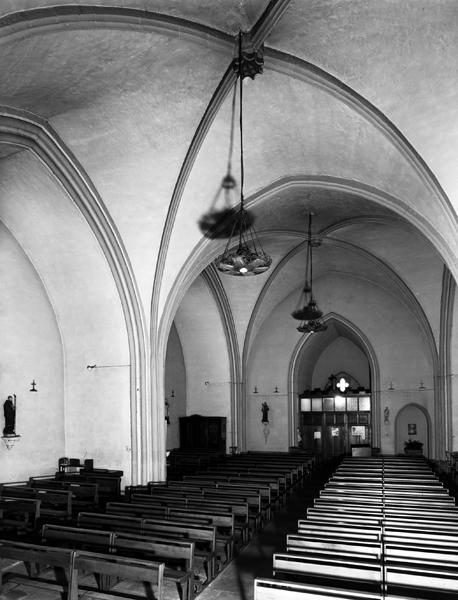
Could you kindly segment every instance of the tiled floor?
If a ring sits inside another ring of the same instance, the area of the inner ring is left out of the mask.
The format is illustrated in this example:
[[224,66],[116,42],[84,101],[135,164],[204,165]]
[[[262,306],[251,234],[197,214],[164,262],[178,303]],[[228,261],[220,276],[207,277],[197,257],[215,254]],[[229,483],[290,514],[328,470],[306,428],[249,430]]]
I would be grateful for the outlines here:
[[[198,600],[252,600],[254,595],[253,581],[257,577],[272,577],[272,556],[274,552],[285,550],[286,534],[297,530],[297,520],[305,516],[307,506],[311,504],[323,485],[328,473],[322,473],[317,475],[302,488],[296,490],[290,497],[287,505],[278,512],[273,519],[217,577],[214,581],[210,584],[197,596]],[[50,590],[45,587],[25,582],[7,581],[0,596],[0,600],[62,600],[62,594],[56,590]],[[127,598],[131,599],[140,592],[139,586],[122,582],[116,589],[119,593],[118,598]],[[178,600],[177,589],[172,585],[165,585],[164,600]],[[79,596],[83,600],[107,598],[94,592],[86,592]]]

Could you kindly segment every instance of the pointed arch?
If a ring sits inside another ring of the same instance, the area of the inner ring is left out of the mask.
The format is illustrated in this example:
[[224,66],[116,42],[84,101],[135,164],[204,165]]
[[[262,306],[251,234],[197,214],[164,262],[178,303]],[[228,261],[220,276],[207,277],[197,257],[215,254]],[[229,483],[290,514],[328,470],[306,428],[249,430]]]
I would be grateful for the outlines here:
[[[379,447],[380,443],[380,371],[378,361],[374,349],[365,334],[355,325],[347,319],[337,313],[331,312],[323,317],[324,322],[329,325],[334,321],[342,326],[346,329],[351,332],[352,336],[357,338],[366,354],[369,364],[372,386],[372,441],[373,445]],[[299,368],[301,356],[307,345],[311,343],[314,334],[303,334],[297,343],[291,356],[288,369],[288,396],[289,400],[288,404],[289,408],[288,421],[289,445],[293,445],[297,442],[296,438],[297,418],[298,412],[297,385]]]
[[238,447],[239,424],[240,419],[239,408],[242,389],[240,353],[236,329],[231,307],[226,293],[216,269],[212,264],[206,270],[201,273],[214,298],[218,308],[224,328],[228,352],[230,372],[230,376],[231,422],[231,446]]
[[10,107],[0,107],[0,141],[20,147],[31,152],[49,172],[77,207],[95,236],[108,263],[118,291],[124,315],[127,330],[130,358],[131,440],[132,444],[131,465],[132,483],[148,480],[148,448],[150,444],[148,432],[145,426],[149,403],[149,390],[148,347],[146,337],[145,319],[141,306],[138,289],[128,256],[120,235],[96,188],[79,162],[47,121],[29,112],[14,109]]

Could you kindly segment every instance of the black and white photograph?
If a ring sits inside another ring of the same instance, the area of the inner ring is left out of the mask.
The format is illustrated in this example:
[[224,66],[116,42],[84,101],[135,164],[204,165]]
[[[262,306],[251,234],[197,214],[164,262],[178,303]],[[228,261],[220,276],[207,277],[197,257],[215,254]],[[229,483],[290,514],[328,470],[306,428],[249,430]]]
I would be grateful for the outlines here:
[[456,600],[458,596],[458,45],[458,0],[0,0],[0,390],[3,413],[0,446],[0,600]]

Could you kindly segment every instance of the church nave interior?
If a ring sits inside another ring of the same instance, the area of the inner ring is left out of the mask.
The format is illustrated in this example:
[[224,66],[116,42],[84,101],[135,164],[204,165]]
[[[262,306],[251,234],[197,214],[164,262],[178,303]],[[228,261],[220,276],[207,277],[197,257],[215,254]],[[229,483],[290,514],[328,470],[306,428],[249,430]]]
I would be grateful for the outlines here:
[[[78,526],[78,512],[104,512],[108,503],[127,503],[130,493],[168,495],[164,482],[180,481],[184,495],[188,477],[239,468],[242,461],[260,460],[257,474],[246,470],[224,493],[246,496],[242,503],[267,502],[267,490],[250,490],[250,478],[259,477],[259,488],[284,487],[298,475],[282,475],[284,483],[265,480],[263,470],[288,470],[299,461],[314,461],[291,495],[290,513],[304,497],[304,519],[321,491],[348,461],[357,466],[382,463],[379,499],[385,507],[390,461],[432,469],[434,481],[454,498],[458,432],[457,400],[458,344],[456,285],[458,274],[457,204],[458,86],[456,69],[458,9],[453,0],[376,0],[211,0],[10,0],[0,3],[0,24],[3,67],[0,76],[0,272],[2,280],[0,370],[4,416],[0,469],[0,509],[6,535],[40,543],[46,510],[63,527]],[[256,540],[279,528],[286,504],[251,516],[233,532],[239,547],[218,541],[218,556],[203,562],[211,576],[225,556],[223,575]],[[192,579],[177,574],[182,595],[193,596]],[[175,546],[188,574],[190,545]],[[101,549],[122,541],[112,534],[99,539]],[[149,519],[170,517],[167,507],[150,511]],[[430,486],[429,476],[420,473],[416,484]],[[83,561],[69,552],[56,561]],[[15,514],[10,487],[20,495]],[[294,597],[307,591],[281,590]],[[412,482],[401,466],[405,486]]]

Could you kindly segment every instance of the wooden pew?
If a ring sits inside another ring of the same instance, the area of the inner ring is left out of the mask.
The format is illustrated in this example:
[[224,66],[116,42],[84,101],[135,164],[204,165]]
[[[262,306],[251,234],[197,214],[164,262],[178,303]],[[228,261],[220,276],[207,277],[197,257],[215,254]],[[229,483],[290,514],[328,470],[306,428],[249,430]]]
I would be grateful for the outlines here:
[[[156,506],[169,507],[173,506],[180,507],[184,507],[188,506],[190,500],[186,495],[170,494],[159,494],[155,495],[143,494],[138,494],[134,493],[131,497],[131,503],[136,504],[146,504],[152,506]],[[198,501],[203,499],[201,496],[195,497]]]
[[98,485],[98,494],[100,502],[104,502],[108,499],[112,499],[121,495],[121,480],[123,473],[122,471],[107,470],[99,469],[95,469],[91,471],[80,470],[80,473],[71,473],[55,472],[55,478],[56,480],[80,483],[93,483]]
[[279,482],[277,479],[273,480],[262,476],[254,475],[247,477],[236,475],[232,473],[214,473],[212,474],[186,476],[183,480],[185,484],[190,483],[195,483],[200,485],[204,485],[210,483],[215,485],[222,483],[235,483],[239,485],[270,487],[271,504],[277,508],[285,504],[285,493],[281,490]]
[[290,490],[291,486],[291,479],[288,474],[281,471],[271,471],[253,468],[233,467],[224,467],[216,469],[216,468],[207,470],[205,473],[196,473],[197,477],[208,475],[208,476],[217,475],[225,475],[229,477],[229,480],[235,479],[239,479],[251,481],[252,483],[262,481],[266,483],[277,483],[276,491],[281,498],[285,497]]
[[77,527],[85,529],[103,529],[108,531],[112,531],[132,533],[141,533],[143,520],[142,518],[123,515],[116,515],[99,513],[79,512],[77,520]]
[[240,460],[242,461],[232,461],[227,463],[227,468],[239,470],[247,470],[248,472],[261,473],[270,476],[270,474],[276,475],[278,473],[282,474],[286,479],[286,486],[289,488],[299,485],[304,477],[303,465],[287,465],[274,462],[264,463],[259,463],[256,461]]
[[[394,598],[381,593],[356,590],[344,590],[327,586],[322,586],[274,579],[257,578],[254,582],[254,600],[395,600]],[[403,598],[397,595],[396,600],[412,600],[411,599]]]
[[344,581],[357,582],[359,588],[369,590],[374,590],[379,588],[382,578],[380,560],[376,557],[368,556],[355,558],[347,557],[329,557],[314,556],[309,554],[273,553],[273,571],[275,577],[297,578],[299,580],[311,582],[329,578],[338,586]]
[[[421,519],[404,516],[376,515],[358,514],[332,511],[327,512],[311,513],[307,513],[307,522],[316,522],[325,527],[329,524],[346,524],[350,526],[354,525],[359,526],[363,525],[374,526],[390,526],[405,529],[414,529],[420,531],[443,531],[458,530],[458,524],[456,520],[436,519],[433,517]],[[300,528],[304,521],[300,520],[297,526]]]
[[112,551],[115,533],[111,531],[76,527],[72,527],[55,524],[44,524],[42,528],[41,539],[42,543],[46,545],[76,549],[87,549],[87,550],[107,553]]
[[266,514],[266,519],[270,521],[272,514],[273,506],[271,490],[270,486],[260,485],[255,484],[241,483],[237,481],[228,481],[225,477],[221,480],[204,479],[200,480],[196,477],[195,479],[185,481],[168,481],[166,487],[172,489],[178,489],[184,492],[192,492],[194,490],[202,492],[203,490],[212,488],[221,490],[238,491],[242,491],[249,494],[259,494],[261,501],[261,508]]
[[341,489],[351,490],[357,493],[361,492],[375,494],[379,494],[383,492],[385,495],[406,496],[418,495],[427,498],[427,497],[440,498],[449,495],[447,490],[438,486],[422,485],[408,486],[400,484],[361,484],[342,482],[338,484],[330,482],[325,485],[324,490],[335,489],[338,491]]
[[157,519],[143,519],[141,533],[149,536],[154,535],[179,539],[183,538],[191,540],[195,542],[195,557],[199,558],[203,561],[208,577],[208,582],[212,580],[216,574],[217,549],[216,544],[216,526],[208,525],[195,524],[169,520],[165,521]]
[[259,494],[223,489],[203,488],[203,494],[204,498],[217,501],[222,500],[237,503],[247,503],[249,508],[249,520],[253,533],[256,533],[265,522],[266,518],[266,513],[262,509],[261,498]]
[[382,585],[391,591],[408,589],[408,595],[415,594],[415,590],[442,592],[452,594],[458,593],[458,573],[456,567],[456,562],[450,562],[416,557],[407,559],[385,554],[384,560],[380,562],[377,558],[354,556],[335,556],[325,557],[318,555],[303,554],[276,553],[273,557],[273,563],[274,575],[296,578],[303,581],[312,582],[317,578],[327,578],[335,585],[341,585],[341,581],[349,581],[369,590],[378,588]]
[[202,496],[178,497],[169,500],[159,496],[151,496],[147,494],[132,494],[132,502],[139,504],[146,504],[152,506],[156,505],[165,508],[172,509],[172,508],[193,510],[197,512],[204,510],[220,512],[225,512],[234,514],[234,528],[237,535],[237,539],[243,544],[247,542],[250,534],[249,525],[249,508],[247,502],[233,501],[223,501],[223,499],[209,499]]
[[326,524],[316,521],[301,520],[298,526],[298,534],[303,535],[319,535],[320,537],[335,538],[346,540],[359,539],[369,541],[380,541],[382,533],[382,529],[379,525],[375,526],[360,526],[344,524]]
[[118,555],[136,557],[164,562],[164,580],[170,580],[176,584],[180,594],[180,598],[184,600],[192,600],[194,593],[194,559],[195,545],[194,541],[155,538],[150,536],[121,533],[116,533],[114,540],[113,549]]
[[[59,581],[55,580],[48,582],[58,585],[59,589],[66,591],[68,600],[78,600],[78,579],[77,570],[74,563],[75,555],[75,551],[63,548],[57,548],[7,540],[0,540],[0,559],[10,559],[23,562],[30,578],[35,577],[37,566],[47,566],[51,567],[58,572]],[[9,572],[5,574],[2,569],[0,572],[0,591],[2,590],[4,576],[15,576],[14,572]],[[61,572],[65,572],[66,580],[62,581]]]
[[3,497],[0,500],[0,527],[3,529],[9,529],[13,528],[17,533],[22,533],[35,530],[39,521],[40,513],[41,500],[33,498],[25,498]]
[[[121,556],[138,557],[165,563],[164,579],[169,579],[177,585],[184,599],[192,597],[194,554],[194,542],[190,541],[157,539],[146,536],[119,532],[54,525],[43,525],[42,532],[42,543],[53,546],[103,553],[116,553]],[[102,587],[109,587],[109,581],[103,581]]]
[[234,554],[235,534],[235,521],[233,513],[212,511],[201,509],[205,512],[197,512],[197,510],[189,509],[170,508],[168,512],[168,518],[174,520],[181,519],[188,522],[195,522],[196,518],[207,522],[216,528],[216,546],[219,557],[223,551],[225,556],[222,562],[226,563],[232,559]]
[[217,549],[224,554],[224,562],[230,560],[233,556],[235,537],[234,533],[235,527],[234,514],[227,512],[220,512],[208,510],[202,512],[203,508],[198,509],[182,508],[150,505],[143,503],[138,504],[126,503],[107,503],[106,510],[106,514],[129,515],[144,518],[159,518],[175,520],[179,520],[185,522],[214,525],[217,530]]
[[0,496],[3,498],[19,498],[36,499],[40,500],[40,513],[41,517],[69,520],[72,516],[72,493],[67,490],[52,490],[36,488],[26,485],[12,485],[2,484],[0,488]]
[[[386,496],[381,493],[377,494],[370,493],[364,494],[359,494],[354,490],[334,490],[326,489],[319,492],[321,497],[331,499],[337,502],[342,501],[353,501],[360,502],[364,497],[364,502],[379,505],[383,503],[386,505],[390,504],[396,506],[407,505],[411,506],[416,505],[419,507],[425,507],[425,500],[420,497],[414,495],[410,496]],[[453,497],[449,496],[443,496],[439,499],[433,499],[429,498],[427,502],[428,507],[443,507],[447,504],[450,506],[455,506],[455,501]]]
[[143,503],[119,502],[107,502],[105,510],[105,514],[113,514],[131,516],[142,518],[152,518],[161,517],[166,518],[169,510],[167,506],[163,505],[159,505]]
[[[75,551],[74,562],[74,570],[87,572],[101,576],[100,581],[104,582],[109,581],[115,577],[132,581],[140,581],[151,587],[156,586],[156,599],[163,600],[163,591],[164,563],[153,561],[114,555],[112,554],[103,554],[84,551]],[[102,588],[98,590],[98,594],[105,592],[109,593],[109,590],[105,589],[105,582]]]
[[247,503],[230,501],[225,502],[219,499],[217,500],[204,499],[201,501],[188,500],[187,508],[191,510],[201,511],[202,510],[212,512],[223,513],[225,512],[234,515],[234,528],[236,539],[242,545],[248,542],[250,537],[249,520],[249,508]]
[[246,482],[242,483],[235,481],[226,482],[215,483],[217,488],[223,490],[228,490],[237,489],[244,490],[248,493],[252,493],[259,494],[261,501],[261,508],[266,514],[266,520],[269,521],[272,517],[272,511],[274,508],[270,486],[258,485],[254,483],[251,485]]
[[288,466],[297,466],[305,477],[314,470],[316,462],[315,456],[309,453],[308,456],[305,452],[293,453],[295,454],[286,453],[254,452],[248,452],[239,454],[233,457],[229,457],[229,461],[233,460],[238,461],[255,461],[260,464],[276,464]]
[[78,516],[77,526],[87,529],[103,529],[119,533],[129,533],[137,535],[144,535],[180,539],[184,538],[195,542],[196,546],[195,555],[203,561],[209,580],[213,579],[216,572],[216,527],[209,525],[188,523],[177,521],[158,519],[145,519],[113,514],[86,513],[81,511]]
[[357,500],[349,500],[346,498],[339,498],[338,502],[328,496],[319,497],[314,500],[314,507],[319,508],[332,508],[336,510],[351,510],[357,513],[358,511],[365,512],[369,512],[383,510],[386,512],[394,512],[411,514],[412,510],[415,510],[415,514],[419,514],[452,515],[458,513],[458,507],[450,503],[430,504],[420,503],[414,499],[410,502],[405,502],[401,504],[396,504],[392,502],[381,506],[371,502],[366,502],[363,495]]
[[347,539],[343,540],[335,537],[322,537],[318,535],[310,535],[288,534],[286,541],[286,549],[288,553],[299,553],[303,552],[317,554],[321,553],[323,554],[335,552],[338,553],[347,553],[355,555],[381,556],[382,552],[382,543],[381,539],[377,539],[370,541]]
[[72,506],[74,510],[93,510],[99,506],[98,483],[57,480],[47,477],[31,477],[28,484],[32,487],[52,490],[53,489],[64,489],[72,492]]

